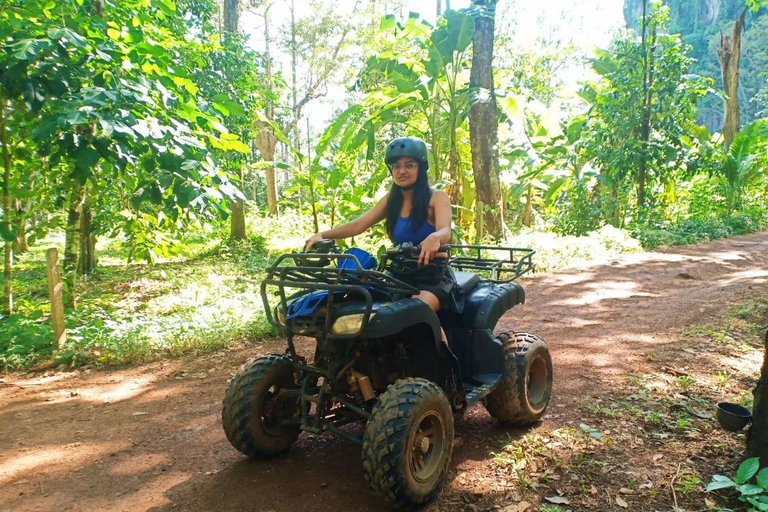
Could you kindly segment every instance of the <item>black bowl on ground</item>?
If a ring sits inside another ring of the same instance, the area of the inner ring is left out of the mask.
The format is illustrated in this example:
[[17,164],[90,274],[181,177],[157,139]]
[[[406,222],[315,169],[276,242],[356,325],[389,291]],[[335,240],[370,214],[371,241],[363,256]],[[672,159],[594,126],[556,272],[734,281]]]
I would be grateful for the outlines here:
[[717,403],[717,408],[716,417],[722,428],[728,431],[735,432],[739,431],[746,427],[752,420],[752,413],[746,408],[737,404],[725,402]]

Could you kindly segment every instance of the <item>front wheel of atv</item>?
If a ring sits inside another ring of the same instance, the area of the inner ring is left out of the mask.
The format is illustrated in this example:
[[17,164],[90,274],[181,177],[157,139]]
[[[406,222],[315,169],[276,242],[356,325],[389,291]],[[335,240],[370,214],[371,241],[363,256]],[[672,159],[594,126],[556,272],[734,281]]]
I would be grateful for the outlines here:
[[538,421],[544,413],[550,400],[553,380],[552,359],[546,344],[538,335],[520,332],[499,334],[499,340],[503,343],[505,356],[505,375],[497,388],[487,396],[486,408],[491,415],[500,422],[516,425],[527,425]]
[[453,449],[454,429],[451,406],[441,389],[433,382],[420,378],[409,378],[399,380],[389,387],[379,398],[366,427],[363,440],[363,465],[365,476],[374,495],[386,504],[404,509],[409,509],[429,501],[437,492],[445,476]]
[[298,388],[294,378],[292,359],[285,355],[272,354],[247,361],[231,380],[223,401],[222,414],[223,427],[230,443],[239,451],[252,458],[271,458],[287,450],[300,434],[300,425],[284,425],[283,421],[296,417],[299,411],[298,396],[285,396],[282,391]]

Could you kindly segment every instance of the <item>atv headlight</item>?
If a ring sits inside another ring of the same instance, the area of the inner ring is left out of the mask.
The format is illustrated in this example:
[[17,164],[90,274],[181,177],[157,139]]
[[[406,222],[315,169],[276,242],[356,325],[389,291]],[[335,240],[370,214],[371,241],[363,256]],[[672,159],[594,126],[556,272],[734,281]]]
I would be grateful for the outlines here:
[[[337,319],[334,323],[331,330],[333,334],[351,334],[357,332],[361,329],[365,314],[366,313],[360,313],[356,314],[352,314],[343,316]],[[369,321],[373,319],[376,313],[370,315]]]

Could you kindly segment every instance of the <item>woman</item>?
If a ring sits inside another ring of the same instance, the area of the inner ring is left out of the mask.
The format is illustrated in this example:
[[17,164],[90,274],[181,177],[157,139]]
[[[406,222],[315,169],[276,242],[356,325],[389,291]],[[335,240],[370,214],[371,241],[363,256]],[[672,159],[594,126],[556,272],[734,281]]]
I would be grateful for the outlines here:
[[[415,137],[397,138],[388,145],[385,160],[394,182],[388,195],[383,198],[369,211],[352,221],[329,230],[315,234],[306,241],[306,249],[322,239],[338,239],[356,236],[382,220],[386,221],[386,229],[390,239],[396,245],[408,242],[421,246],[418,261],[419,265],[427,264],[436,257],[446,257],[445,253],[439,253],[439,247],[450,242],[451,234],[451,207],[449,197],[444,191],[432,189],[429,185],[427,172],[429,167],[427,146],[423,140]],[[436,285],[416,284],[422,291],[413,297],[423,301],[435,311],[448,305],[455,280],[449,268],[442,281]]]

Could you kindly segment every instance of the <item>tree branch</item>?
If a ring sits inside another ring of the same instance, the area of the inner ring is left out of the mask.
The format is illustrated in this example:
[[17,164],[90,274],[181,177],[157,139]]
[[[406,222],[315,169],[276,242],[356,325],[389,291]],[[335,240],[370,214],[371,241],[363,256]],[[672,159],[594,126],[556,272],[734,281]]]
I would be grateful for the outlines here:
[[[335,47],[331,58],[322,71],[313,82],[311,82],[306,94],[296,105],[293,112],[293,117],[283,131],[287,133],[294,129],[301,117],[301,113],[304,106],[313,99],[320,97],[316,93],[318,88],[327,80],[331,73],[335,68],[337,57],[345,41],[347,36],[351,30],[351,26],[347,25],[340,39]],[[361,0],[356,0],[353,10],[353,14],[356,13]]]

